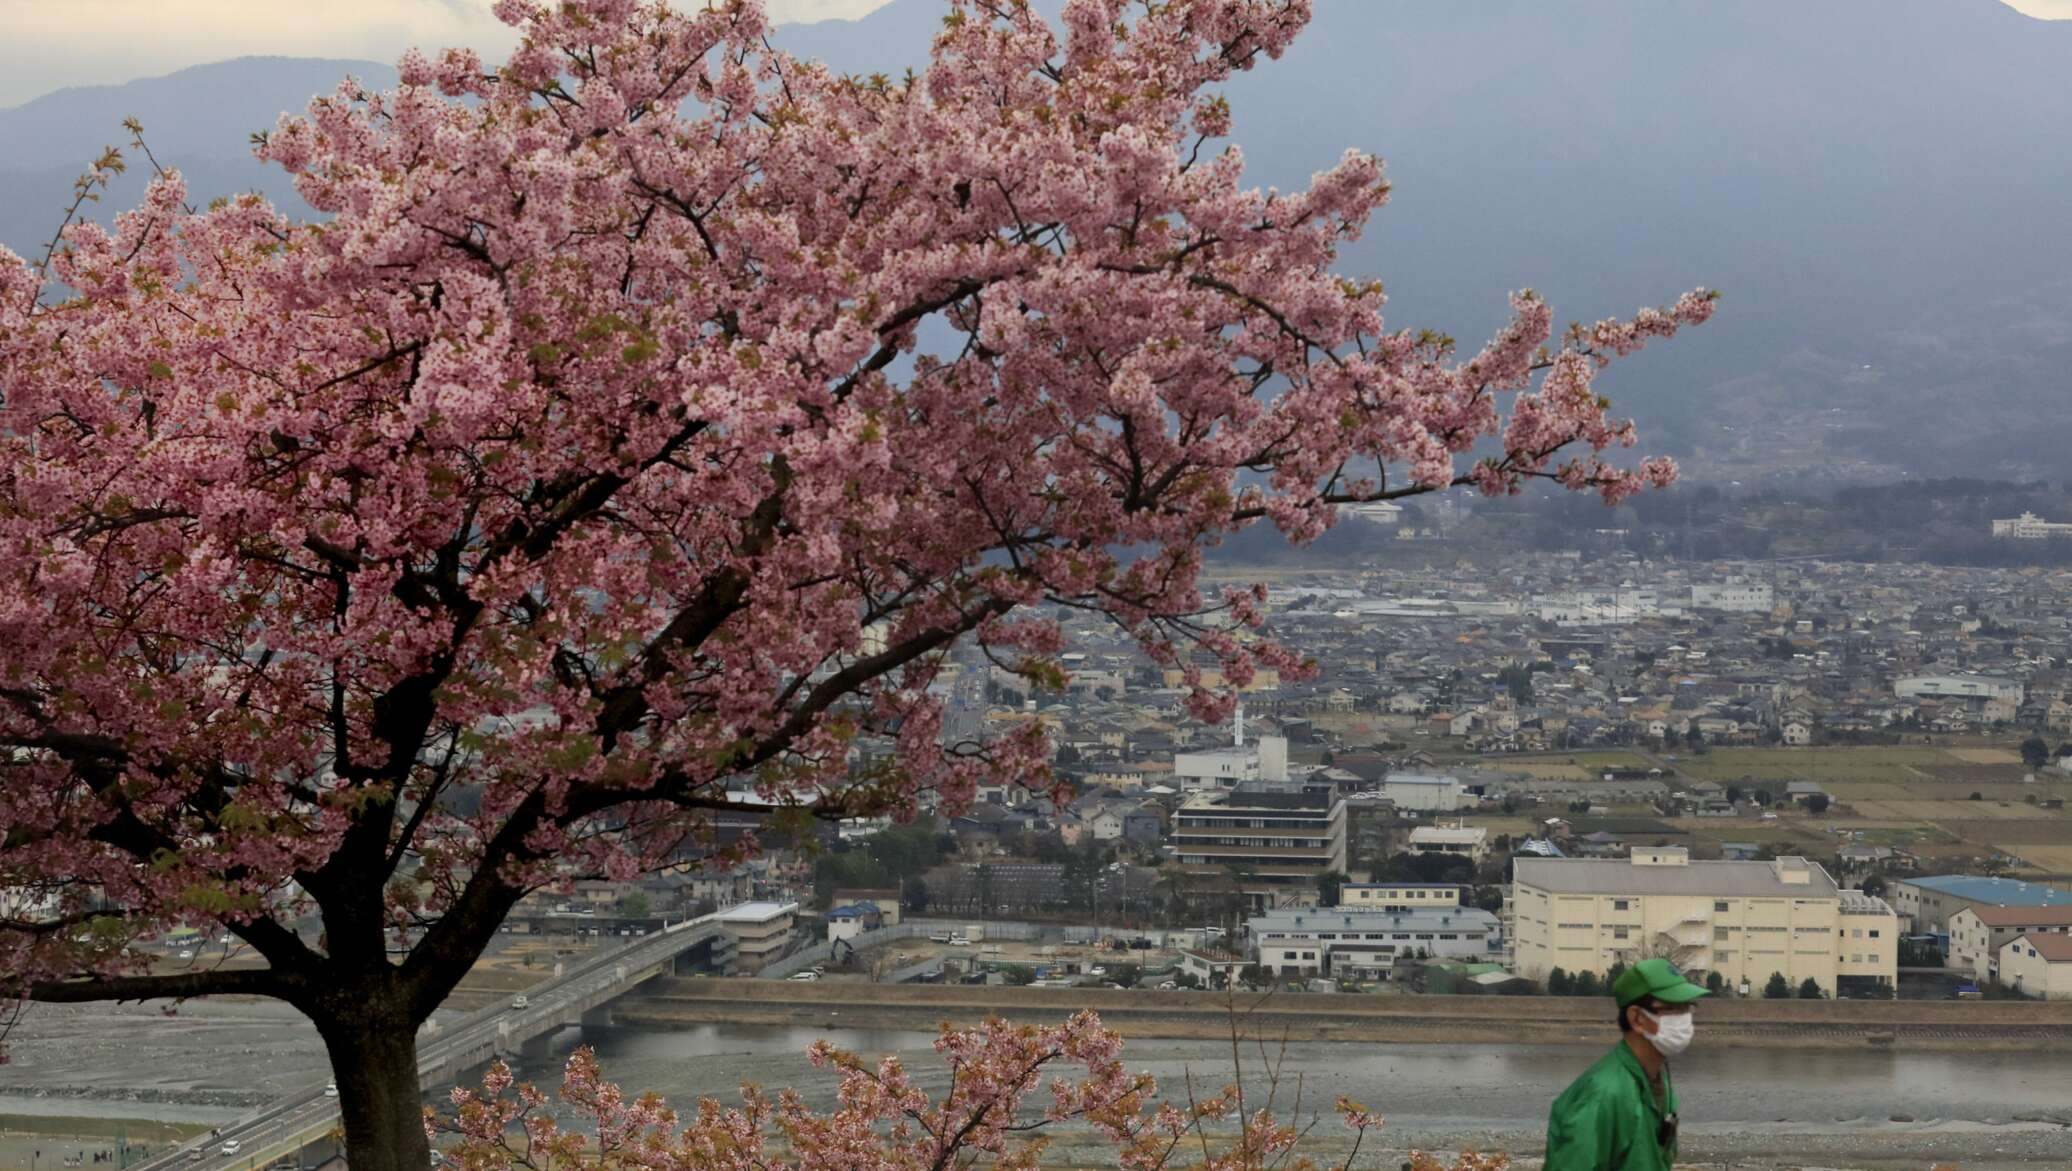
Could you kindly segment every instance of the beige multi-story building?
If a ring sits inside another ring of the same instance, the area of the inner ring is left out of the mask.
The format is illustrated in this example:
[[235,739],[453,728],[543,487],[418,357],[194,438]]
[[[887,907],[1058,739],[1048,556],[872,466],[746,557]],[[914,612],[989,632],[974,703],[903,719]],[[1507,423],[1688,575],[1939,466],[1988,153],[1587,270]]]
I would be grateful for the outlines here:
[[1228,792],[1194,794],[1175,813],[1169,842],[1175,862],[1188,871],[1206,875],[1234,875],[1253,909],[1313,905],[1318,901],[1317,875],[1330,871],[1346,871],[1346,802],[1329,793],[1305,791],[1299,786],[1249,781]]
[[1464,905],[1466,888],[1458,884],[1406,882],[1372,882],[1368,883],[1346,883],[1340,888],[1339,907],[1349,910],[1377,910],[1398,911]]
[[1823,868],[1797,856],[1767,862],[1692,861],[1682,847],[1635,848],[1628,859],[1599,860],[1517,857],[1510,919],[1517,971],[1540,980],[1557,967],[1570,971],[1604,971],[1616,963],[1663,955],[1693,974],[1718,972],[1728,987],[1756,994],[1778,973],[1795,989],[1810,978],[1830,997],[1842,992],[1890,992],[1897,979],[1898,916],[1880,898],[1840,889]]
[[782,956],[789,944],[798,908],[798,903],[780,903],[763,901],[740,904],[721,913],[719,919],[722,929],[734,939],[735,947],[729,974],[752,975]]
[[1950,967],[1965,970],[1981,981],[1999,979],[1998,958],[2004,946],[2020,935],[2072,934],[2072,905],[2033,907],[2005,907],[1974,904],[1958,910],[1948,920],[1949,941],[1948,962]]

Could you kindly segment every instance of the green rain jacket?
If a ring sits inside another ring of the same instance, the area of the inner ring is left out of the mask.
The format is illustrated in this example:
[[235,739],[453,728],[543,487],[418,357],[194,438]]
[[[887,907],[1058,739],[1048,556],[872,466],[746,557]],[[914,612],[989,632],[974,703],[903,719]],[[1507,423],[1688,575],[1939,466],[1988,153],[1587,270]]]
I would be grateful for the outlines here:
[[1656,1141],[1665,1113],[1677,1112],[1677,1099],[1665,1068],[1663,1106],[1658,1108],[1645,1071],[1623,1041],[1576,1080],[1551,1106],[1544,1171],[1669,1171],[1676,1159],[1675,1141],[1664,1147]]

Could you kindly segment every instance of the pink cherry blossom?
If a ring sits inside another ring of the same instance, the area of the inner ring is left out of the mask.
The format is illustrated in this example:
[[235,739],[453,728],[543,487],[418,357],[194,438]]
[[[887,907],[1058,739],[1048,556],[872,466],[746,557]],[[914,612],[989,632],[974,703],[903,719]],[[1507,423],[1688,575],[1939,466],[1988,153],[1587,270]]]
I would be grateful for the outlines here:
[[[960,807],[997,777],[1057,793],[1039,724],[983,745],[945,745],[936,682],[954,647],[974,643],[1034,678],[1063,679],[1055,605],[1106,616],[1162,665],[1183,665],[1195,715],[1221,719],[1233,693],[1203,685],[1197,650],[1237,683],[1262,663],[1299,674],[1300,653],[1257,636],[1258,594],[1203,594],[1203,550],[1260,521],[1305,542],[1335,523],[1337,506],[1466,485],[1503,495],[1538,477],[1614,501],[1675,475],[1667,460],[1614,461],[1636,434],[1595,387],[1603,364],[1710,316],[1709,293],[1552,339],[1549,307],[1520,293],[1511,324],[1465,361],[1446,336],[1388,326],[1380,283],[1336,264],[1389,194],[1380,160],[1352,151],[1298,192],[1248,187],[1220,84],[1283,52],[1311,15],[1308,0],[1071,0],[1055,30],[1027,5],[951,0],[928,67],[912,77],[850,77],[769,50],[761,4],[500,0],[520,45],[493,71],[465,50],[406,55],[394,92],[346,81],[259,146],[322,218],[301,223],[251,194],[192,209],[176,171],[110,223],[71,223],[47,265],[0,252],[0,725],[12,766],[0,775],[0,993],[69,1000],[243,992],[285,997],[316,1019],[342,1068],[388,1067],[526,891],[587,876],[631,877],[691,854],[728,862],[711,830],[731,784],[819,817]],[[132,942],[176,923],[227,927],[268,966],[152,975]],[[355,1166],[403,1168],[420,1152],[380,1147],[370,1093],[341,1069],[341,1102]],[[853,776],[848,761],[865,741],[894,745],[893,767]],[[385,944],[410,925],[424,930],[401,963]],[[325,924],[314,942],[284,926],[309,911]]]
[[[632,1099],[605,1078],[592,1052],[580,1048],[566,1062],[558,1095],[561,1106],[532,1085],[518,1085],[502,1062],[492,1065],[480,1089],[456,1088],[446,1109],[425,1111],[426,1133],[457,1171],[578,1171],[920,1171],[956,1167],[1033,1171],[1059,1128],[1069,1125],[1092,1132],[1125,1171],[1318,1171],[1322,1165],[1352,1167],[1362,1142],[1384,1122],[1364,1106],[1341,1097],[1335,1109],[1356,1138],[1350,1152],[1323,1163],[1306,1151],[1311,1133],[1256,1103],[1274,1100],[1274,1085],[1246,1087],[1243,1069],[1218,1091],[1163,1098],[1154,1078],[1128,1070],[1121,1040],[1089,1011],[1054,1026],[1012,1026],[996,1020],[966,1031],[943,1025],[934,1048],[950,1072],[948,1091],[938,1100],[923,1092],[897,1056],[871,1062],[822,1042],[812,1047],[812,1062],[841,1075],[834,1108],[818,1111],[789,1089],[771,1098],[759,1086],[743,1086],[739,1107],[701,1098],[688,1118],[652,1094]],[[1508,1158],[1465,1152],[1449,1163],[1418,1151],[1411,1162],[1421,1171],[1504,1171]]]

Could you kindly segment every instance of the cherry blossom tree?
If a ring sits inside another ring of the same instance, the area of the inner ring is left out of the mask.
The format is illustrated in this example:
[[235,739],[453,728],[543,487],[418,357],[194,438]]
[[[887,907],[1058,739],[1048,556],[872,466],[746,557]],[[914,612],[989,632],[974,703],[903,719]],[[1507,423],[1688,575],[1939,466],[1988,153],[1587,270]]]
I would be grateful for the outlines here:
[[[869,1171],[1035,1171],[1058,1130],[1071,1124],[1107,1148],[1122,1171],[1349,1171],[1383,1120],[1363,1105],[1341,1095],[1331,1111],[1350,1137],[1337,1157],[1320,1161],[1326,1137],[1276,1077],[1248,1089],[1241,1067],[1221,1089],[1162,1099],[1154,1078],[1127,1070],[1119,1037],[1085,1011],[1054,1027],[1012,1026],[993,1019],[977,1029],[941,1028],[934,1048],[949,1070],[948,1089],[932,1100],[895,1055],[873,1063],[823,1042],[811,1049],[812,1064],[838,1073],[837,1106],[819,1113],[793,1088],[772,1096],[746,1085],[738,1108],[703,1098],[687,1120],[655,1094],[631,1099],[603,1076],[593,1053],[580,1048],[566,1062],[558,1112],[548,1095],[494,1063],[480,1089],[455,1089],[449,1112],[427,1111],[426,1129],[455,1171]],[[1450,1162],[1413,1150],[1409,1165],[1420,1171],[1505,1171],[1506,1156],[1462,1151]],[[1066,1160],[1076,1166],[1091,1156],[1074,1150]],[[1285,1117],[1275,1110],[1293,1099]]]
[[[1261,663],[1298,675],[1299,657],[1257,634],[1263,590],[1203,592],[1203,550],[1254,522],[1304,542],[1333,524],[1336,506],[1464,486],[1503,495],[1538,477],[1614,500],[1675,474],[1668,461],[1612,462],[1635,434],[1592,385],[1606,362],[1710,315],[1710,294],[1553,336],[1549,307],[1528,292],[1492,342],[1465,358],[1444,335],[1384,328],[1381,285],[1333,267],[1388,192],[1378,160],[1353,152],[1294,194],[1247,188],[1219,82],[1281,52],[1309,18],[1309,0],[1069,0],[1058,30],[1011,0],[951,0],[927,70],[905,78],[843,76],[773,51],[753,0],[682,10],[651,0],[500,0],[522,43],[495,71],[464,50],[404,57],[393,93],[346,84],[258,142],[322,218],[299,223],[252,195],[191,208],[175,171],[109,224],[73,222],[39,264],[0,253],[0,883],[0,994],[52,1002],[254,994],[282,998],[313,1020],[333,1059],[351,1161],[368,1171],[424,1167],[413,1037],[527,892],[588,875],[625,879],[686,856],[725,860],[714,818],[750,792],[794,819],[960,807],[988,775],[1052,789],[1041,731],[949,743],[932,683],[961,644],[1055,684],[1065,610],[1112,620],[1158,662],[1184,667],[1196,716],[1222,719],[1231,697],[1201,684],[1203,660],[1239,687]],[[132,945],[178,923],[234,933],[260,966],[165,971]]]

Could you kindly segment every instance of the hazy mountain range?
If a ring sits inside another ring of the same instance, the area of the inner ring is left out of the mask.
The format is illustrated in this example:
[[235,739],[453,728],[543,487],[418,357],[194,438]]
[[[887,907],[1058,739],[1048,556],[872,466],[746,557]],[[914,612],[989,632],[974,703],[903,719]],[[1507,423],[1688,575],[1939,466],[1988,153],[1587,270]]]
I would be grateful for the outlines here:
[[[2072,434],[2072,22],[2037,21],[1990,0],[1317,0],[1317,20],[1288,56],[1232,83],[1236,133],[1259,183],[1293,187],[1352,144],[1387,157],[1397,194],[1345,267],[1386,280],[1397,324],[1440,327],[1470,342],[1499,322],[1509,289],[1540,288],[1564,318],[1596,318],[1709,284],[1729,296],[1716,322],[1622,368],[1607,385],[1655,446],[1685,455],[1696,474],[1715,477],[2053,476]],[[39,256],[74,176],[132,113],[145,121],[153,147],[204,195],[256,187],[292,199],[280,176],[250,162],[247,137],[351,71],[373,86],[394,84],[393,68],[369,62],[246,57],[121,86],[70,89],[0,112],[0,243]],[[783,44],[848,69],[893,71],[924,58],[943,0],[895,0],[866,19],[784,28]],[[127,182],[109,204],[132,202],[139,184]]]

